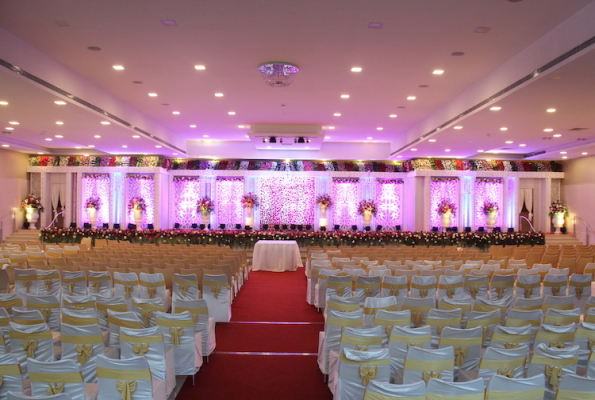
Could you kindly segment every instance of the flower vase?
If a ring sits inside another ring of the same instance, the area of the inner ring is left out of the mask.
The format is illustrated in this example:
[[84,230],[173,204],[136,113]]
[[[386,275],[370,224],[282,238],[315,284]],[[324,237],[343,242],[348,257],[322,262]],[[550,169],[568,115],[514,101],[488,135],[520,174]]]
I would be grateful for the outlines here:
[[564,226],[565,222],[565,213],[561,212],[557,213],[555,213],[552,218],[552,223],[555,229],[555,234],[560,234],[561,230],[560,229]]
[[202,224],[206,225],[205,226],[205,228],[208,227],[210,220],[210,212],[205,210],[206,211],[202,211]]
[[245,225],[251,227],[253,227],[254,222],[253,211],[253,207],[251,206],[247,206],[246,209],[246,216]]
[[452,214],[450,211],[442,214],[441,215],[441,219],[442,231],[445,232],[446,232],[447,228],[450,228],[451,222]]
[[496,223],[496,219],[497,213],[495,212],[490,212],[486,214],[487,218],[486,219],[486,226],[489,231],[492,231]]
[[371,212],[367,211],[365,211],[363,215],[363,223],[365,227],[369,227],[371,222],[371,218],[372,216]]
[[26,220],[29,224],[29,229],[34,230],[32,229],[37,229],[36,224],[39,218],[39,214],[37,208],[28,207],[24,210],[26,210],[26,215],[25,213]]
[[133,215],[135,223],[136,226],[138,230],[142,229],[142,224],[143,210],[138,209],[134,209],[133,211]]
[[89,207],[91,208],[87,208],[87,212],[90,223],[92,229],[95,229],[97,225],[97,209],[95,208]]
[[327,219],[326,213],[327,209],[327,205],[323,204],[320,205],[321,212],[321,216],[319,220],[319,226],[322,227],[326,227],[328,222]]

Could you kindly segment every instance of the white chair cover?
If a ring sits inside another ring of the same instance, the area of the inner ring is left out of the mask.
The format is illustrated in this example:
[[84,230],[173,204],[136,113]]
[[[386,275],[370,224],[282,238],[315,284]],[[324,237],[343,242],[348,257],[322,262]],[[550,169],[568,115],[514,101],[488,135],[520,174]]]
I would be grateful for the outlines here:
[[61,282],[60,275],[57,270],[36,270],[37,282],[37,288],[35,294],[40,295],[50,295],[54,296],[59,300],[61,293]]
[[229,322],[232,314],[231,308],[230,295],[226,275],[213,275],[205,274],[203,278],[203,298],[207,301],[210,316],[214,318],[216,322]]
[[530,299],[520,298],[516,298],[512,306],[513,309],[526,310],[533,310],[542,309],[543,297],[537,297]]
[[6,310],[10,317],[12,317],[12,307],[23,307],[24,305],[21,297],[16,293],[11,293],[9,294],[0,294],[0,307]]
[[448,310],[452,310],[458,308],[462,310],[462,326],[465,326],[468,316],[472,309],[474,304],[474,300],[470,297],[460,297],[451,299],[447,297],[442,297],[439,302],[438,307],[439,309]]
[[331,296],[346,297],[352,297],[352,280],[350,276],[329,276],[326,285],[326,291],[325,308]]
[[363,311],[359,309],[357,311],[349,312],[341,312],[329,308],[326,321],[324,331],[319,333],[319,338],[318,357],[317,361],[322,374],[329,375],[329,353],[333,350],[338,351],[339,348],[340,338],[343,328],[348,327],[358,327],[363,328]]
[[327,308],[325,308],[325,320],[327,316],[328,310],[332,309],[338,311],[345,312],[360,311],[359,299],[356,297],[348,297],[330,296],[327,302]]
[[570,273],[570,272],[569,268],[551,268],[548,273],[548,274],[557,275],[565,275],[568,277]]
[[591,351],[587,362],[587,367],[586,376],[590,378],[595,378],[595,351]]
[[381,326],[383,329],[383,344],[387,345],[390,334],[392,330],[393,326],[401,326],[410,327],[411,323],[411,310],[399,311],[394,311],[378,310],[375,317],[373,321],[373,326]]
[[27,359],[34,359],[46,362],[50,362],[55,360],[53,338],[48,326],[45,323],[33,325],[22,325],[15,323],[10,323],[10,334],[12,354],[16,357],[20,364],[23,372],[24,377],[27,377]]
[[30,269],[18,269],[14,269],[15,280],[14,289],[14,293],[19,295],[32,294],[37,294],[37,285],[36,270],[32,268]]
[[214,318],[210,318],[209,315],[208,305],[204,299],[198,299],[196,300],[177,300],[177,302],[173,304],[173,313],[180,313],[186,311],[190,312],[193,316],[195,331],[201,333],[202,349],[202,354],[207,357],[216,349],[215,323]]
[[484,400],[485,385],[483,379],[478,379],[465,382],[451,382],[440,379],[433,378],[428,381],[426,391],[426,400],[458,400],[462,399],[469,400]]
[[381,277],[374,277],[358,276],[356,279],[354,289],[354,297],[358,298],[361,306],[363,306],[366,298],[369,297],[380,297],[381,281]]
[[571,374],[569,374],[562,377],[556,396],[556,400],[565,400],[588,399],[589,397],[593,397],[593,393],[595,393],[595,379],[580,376]]
[[438,301],[444,297],[451,299],[463,298],[464,276],[444,276],[440,276],[438,283],[438,290],[437,295]]
[[6,398],[8,400],[72,400],[72,397],[66,393],[61,393],[53,395],[47,396],[39,396],[31,397],[27,395],[21,393],[17,393],[13,391],[9,391]]
[[418,327],[424,324],[427,316],[431,309],[435,309],[436,303],[435,298],[412,298],[408,297],[403,299],[403,303],[400,310],[411,310],[411,315],[412,327]]
[[413,276],[411,281],[410,298],[435,298],[437,289],[437,280],[435,276]]
[[308,278],[307,283],[307,288],[306,299],[309,304],[314,305],[315,293],[314,287],[315,288],[318,281],[318,275],[320,270],[325,269],[329,269],[333,267],[327,260],[322,260],[318,261],[312,261],[310,270],[307,274]]
[[0,385],[0,398],[7,398],[7,392],[22,393],[24,389],[22,371],[18,359],[12,354],[2,354],[0,357],[0,374],[2,377],[2,385]]
[[379,310],[392,311],[398,311],[397,301],[396,297],[366,297],[364,304],[364,326],[369,328],[374,326],[374,321],[376,314]]
[[[419,272],[417,273],[420,273],[421,271],[428,270],[432,270],[435,268],[431,265],[421,264],[414,264],[412,270]],[[422,262],[424,262],[423,260]]]
[[546,311],[543,323],[546,324],[558,325],[562,324],[579,323],[581,318],[581,313],[580,308],[576,308],[571,310],[560,310],[551,308]]
[[533,336],[541,324],[543,317],[543,313],[541,309],[535,310],[521,310],[512,308],[514,309],[509,310],[507,317],[506,316],[505,326],[516,326],[514,327],[524,326],[528,324],[532,326],[532,330]]
[[432,378],[437,378],[452,383],[454,376],[453,372],[454,368],[454,350],[451,346],[438,349],[431,349],[419,348],[414,346],[410,346],[407,353],[404,364],[403,383],[407,384],[422,380],[427,383]]
[[130,311],[126,311],[120,312],[109,309],[107,310],[108,316],[107,320],[110,333],[109,338],[109,346],[119,346],[119,332],[121,327],[124,327],[136,329],[142,329],[142,323],[140,318],[137,313]]
[[128,307],[123,297],[109,297],[95,296],[96,308],[97,306],[96,312],[100,322],[100,326],[107,328],[108,326],[108,310],[111,310],[119,312],[124,312],[128,311]]
[[435,348],[438,344],[438,342],[444,328],[449,327],[460,328],[462,320],[462,309],[458,308],[450,310],[433,309],[429,311],[425,323],[431,327],[432,343]]
[[429,326],[424,326],[417,328],[413,328],[406,326],[394,326],[392,329],[388,345],[391,363],[391,376],[395,383],[401,383],[404,365],[404,361],[407,354],[408,349],[413,346],[416,347],[422,347],[427,349],[431,349],[431,331]]
[[487,312],[472,311],[469,313],[467,321],[465,325],[465,328],[482,327],[483,340],[483,346],[485,347],[489,345],[491,341],[491,339],[495,326],[499,325],[501,320],[501,314],[500,310],[495,310]]
[[137,314],[142,322],[144,329],[155,325],[155,312],[166,312],[165,306],[162,299],[159,297],[152,299],[144,299],[133,297],[132,302],[130,309]]
[[391,271],[387,269],[370,269],[369,273],[368,271],[368,276],[372,277],[376,277],[376,276],[380,277],[391,276]]
[[173,278],[172,287],[172,304],[176,302],[176,300],[195,300],[199,298],[199,293],[197,276],[195,274],[187,275],[178,274],[176,273]]
[[88,290],[89,294],[94,295],[105,297],[113,297],[112,288],[112,279],[110,273],[106,271],[88,271]]
[[64,393],[69,394],[71,398],[84,400],[96,398],[97,390],[97,385],[93,384],[85,385],[80,365],[74,361],[69,359],[65,360],[48,362],[42,362],[38,360],[30,359],[28,363],[29,376],[31,384],[31,392],[33,396],[41,396],[59,393]]
[[506,349],[513,349],[522,346],[526,346],[530,347],[532,336],[532,326],[528,324],[524,326],[518,327],[495,326],[494,332],[491,338],[490,346],[495,348]]
[[513,299],[511,296],[507,296],[498,300],[493,300],[477,299],[477,300],[473,308],[474,311],[480,311],[485,312],[492,311],[497,309],[500,310],[502,318],[502,323],[504,320],[512,303]]
[[543,324],[540,326],[536,334],[534,342],[534,347],[542,343],[548,347],[565,348],[573,346],[575,337],[576,325],[575,323],[570,323],[572,324],[559,326]]
[[364,269],[360,268],[345,268],[342,270],[344,274],[347,274],[355,283],[356,278],[360,276],[366,276],[366,272]]
[[95,324],[99,325],[99,319],[95,310],[88,308],[80,310],[69,309],[67,308],[62,308],[62,314],[61,319],[62,324],[67,324],[76,326],[95,325]]
[[156,324],[160,329],[163,336],[166,348],[174,348],[175,366],[175,371],[176,375],[195,375],[203,364],[202,353],[202,347],[200,333],[195,333],[193,317],[191,313],[186,311],[176,314],[170,314],[162,312],[156,312]]
[[62,271],[62,278],[61,282],[62,286],[62,291],[63,295],[74,296],[84,296],[88,295],[87,280],[85,272],[79,271]]
[[424,400],[426,397],[426,387],[425,382],[422,381],[414,383],[397,385],[373,380],[371,380],[366,388],[364,396],[364,400],[387,400],[392,399],[415,400]]
[[[24,300],[25,300],[27,309],[32,309],[40,311],[44,318],[44,322],[47,323],[52,331],[60,331],[60,304],[58,298],[52,294],[44,295],[39,295],[24,295]],[[44,281],[49,283],[50,279]],[[59,283],[57,285],[58,289],[60,288]],[[37,291],[41,293],[41,290]]]
[[397,302],[402,304],[402,299],[408,296],[408,280],[406,276],[383,276],[381,288],[382,286],[381,296],[384,297],[393,296],[397,298]]
[[591,352],[591,351],[595,350],[595,324],[584,322],[580,322],[577,326],[575,334],[575,339],[573,345],[579,345],[579,365],[584,367]]
[[327,288],[327,283],[328,277],[333,276],[339,275],[342,271],[338,269],[323,269],[319,271],[318,282],[315,287],[315,298],[314,305],[318,308],[326,308]]
[[138,276],[135,272],[128,273],[114,272],[114,296],[121,296],[125,298],[126,304],[130,306],[132,301],[132,297],[137,297],[138,292],[139,282]]
[[341,355],[338,373],[338,379],[335,398],[345,400],[361,400],[364,396],[365,389],[369,382],[373,378],[379,381],[388,382],[390,378],[390,362],[388,349],[384,349],[372,351],[359,351],[346,349]]
[[472,370],[477,369],[480,360],[483,340],[483,336],[482,327],[478,327],[466,329],[461,329],[449,327],[444,328],[439,340],[439,348],[450,346],[454,347],[455,359],[455,369]]
[[97,400],[111,400],[124,398],[122,394],[131,393],[127,398],[136,400],[153,399],[153,385],[150,368],[146,357],[137,357],[117,360],[108,358],[104,356],[98,356],[97,363],[97,374],[99,390]]
[[105,351],[103,336],[99,325],[76,326],[63,323],[61,329],[62,352],[61,357],[62,360],[72,360],[79,365],[85,382],[89,383],[96,382],[96,359],[98,355],[103,355]]
[[399,260],[395,261],[385,260],[383,264],[387,266],[390,270],[391,267],[399,266],[403,265],[401,261]]
[[166,310],[169,310],[171,305],[171,291],[167,289],[163,274],[160,273],[152,274],[141,272],[139,282],[139,290],[138,297],[142,299],[151,299],[160,298],[165,306]]
[[515,277],[513,274],[509,275],[500,275],[494,274],[490,280],[489,299],[492,300],[501,300],[506,297],[514,298],[514,289]]
[[383,328],[380,326],[370,328],[348,327],[344,329],[341,335],[338,354],[342,353],[344,349],[363,351],[368,351],[381,349],[383,346],[382,342]]
[[516,297],[522,297],[526,299],[537,298],[541,296],[541,275],[520,275],[517,277],[516,292]]
[[486,400],[502,400],[511,399],[534,400],[544,400],[544,388],[545,382],[542,376],[538,376],[530,377],[525,379],[521,378],[511,378],[501,375],[493,375],[491,379],[489,380],[486,391]]
[[33,325],[38,324],[45,323],[45,319],[40,310],[33,309],[29,310],[25,308],[17,307],[13,307],[13,321],[18,324],[25,325]]
[[62,294],[62,309],[79,310],[86,310],[84,309],[96,310],[96,306],[95,297],[86,295],[80,296],[70,296],[66,294]]
[[592,274],[572,274],[570,277],[568,289],[568,296],[575,296],[575,306],[583,310],[584,310],[587,299],[591,296],[592,292],[591,281],[592,283]]
[[527,372],[528,377],[539,375],[545,377],[546,381],[545,388],[545,399],[553,399],[559,385],[559,380],[563,375],[570,374],[576,374],[576,369],[578,361],[579,346],[573,346],[566,348],[553,348],[544,343],[540,343],[535,345],[528,367]]
[[570,310],[575,308],[574,303],[574,296],[551,296],[547,295],[543,302],[542,308],[544,312],[551,308],[562,310]]
[[553,273],[554,269],[553,269],[545,276],[543,284],[543,296],[567,296],[568,284],[568,276],[565,274],[561,274]]
[[529,350],[529,346],[522,346],[512,349],[502,349],[491,347],[486,348],[479,365],[479,377],[483,378],[486,386],[493,375],[500,375],[512,378],[522,378],[524,375],[525,366]]

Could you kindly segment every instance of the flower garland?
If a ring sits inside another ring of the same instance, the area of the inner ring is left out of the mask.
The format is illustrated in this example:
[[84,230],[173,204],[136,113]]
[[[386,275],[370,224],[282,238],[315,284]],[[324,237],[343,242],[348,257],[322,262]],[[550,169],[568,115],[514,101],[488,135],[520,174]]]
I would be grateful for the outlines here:
[[142,211],[146,210],[146,205],[145,200],[141,197],[137,196],[132,198],[129,202],[128,206],[129,210],[138,210]]
[[97,196],[92,196],[88,198],[87,198],[85,202],[85,208],[89,209],[89,208],[98,210],[102,207],[102,203],[101,199]]
[[359,203],[357,211],[360,214],[366,214],[366,213],[374,215],[377,213],[377,206],[375,201],[373,200],[364,200]]
[[454,216],[456,213],[456,207],[455,203],[451,202],[447,199],[442,199],[438,206],[436,211],[440,214],[445,214],[449,212],[453,214]]
[[41,213],[44,209],[39,198],[36,195],[30,194],[21,202],[21,207],[27,209],[25,208],[30,208],[37,209]]
[[568,207],[562,202],[558,200],[555,200],[550,207],[550,211],[549,215],[553,217],[555,214],[562,213],[567,217],[568,215]]
[[154,176],[153,175],[139,174],[128,174],[126,177],[126,179],[142,180],[154,180]]
[[321,205],[328,207],[332,206],[333,202],[331,196],[328,194],[320,194],[322,195],[318,195],[316,199],[316,204]]
[[242,206],[247,207],[253,207],[258,206],[258,198],[256,194],[251,192],[248,193],[244,195],[243,195],[241,200]]
[[484,214],[495,213],[497,214],[499,211],[499,207],[497,202],[486,201],[485,200],[482,208],[484,213]]
[[214,204],[212,200],[208,197],[206,196],[197,201],[197,212],[200,213],[209,213],[213,212],[214,208]]

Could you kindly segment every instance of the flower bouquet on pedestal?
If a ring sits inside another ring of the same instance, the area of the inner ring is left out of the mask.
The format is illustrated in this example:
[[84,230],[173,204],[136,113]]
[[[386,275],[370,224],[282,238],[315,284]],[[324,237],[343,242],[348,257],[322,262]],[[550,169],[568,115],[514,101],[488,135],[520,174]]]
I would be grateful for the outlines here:
[[250,192],[242,196],[241,202],[244,207],[246,207],[246,213],[245,226],[252,227],[254,223],[253,212],[253,207],[259,206],[257,194]]
[[441,223],[444,232],[449,228],[451,224],[451,220],[452,216],[456,214],[456,205],[452,202],[447,199],[442,199],[438,206],[436,211],[441,215]]
[[146,205],[145,201],[142,197],[136,196],[129,201],[128,208],[133,211],[133,215],[136,227],[141,230],[142,220],[142,214],[146,209]]
[[484,213],[487,217],[486,222],[486,227],[491,231],[493,228],[496,222],[496,216],[497,216],[499,212],[499,208],[497,202],[485,201],[482,208]]
[[562,202],[556,199],[550,207],[550,212],[549,214],[552,218],[552,223],[555,229],[554,233],[558,234],[561,233],[561,229],[565,223],[565,219],[568,215],[568,207]]
[[321,216],[319,222],[319,226],[322,227],[326,228],[327,224],[327,219],[326,212],[328,207],[332,206],[333,203],[331,198],[330,195],[326,194],[322,194],[317,196],[316,201],[316,205],[317,203],[320,207],[321,211]]
[[26,213],[25,213],[26,220],[29,224],[29,229],[36,229],[36,224],[39,218],[39,212],[42,212],[44,208],[43,207],[38,197],[32,194],[30,194],[21,202],[21,206],[25,209]]
[[202,222],[205,226],[208,225],[210,217],[209,215],[214,209],[214,204],[210,198],[206,196],[197,201],[197,212],[202,214]]
[[102,203],[101,199],[97,196],[91,196],[85,200],[85,205],[91,226],[92,229],[96,228],[97,218],[97,212],[101,207]]
[[374,200],[364,200],[359,203],[357,211],[358,213],[363,215],[364,226],[369,227],[371,220],[371,216],[377,214],[377,206]]

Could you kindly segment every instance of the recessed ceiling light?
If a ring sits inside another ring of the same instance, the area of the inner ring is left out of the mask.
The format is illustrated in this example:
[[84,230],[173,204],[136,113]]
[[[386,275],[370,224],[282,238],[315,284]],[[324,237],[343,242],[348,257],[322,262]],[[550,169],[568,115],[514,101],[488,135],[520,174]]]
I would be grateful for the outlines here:
[[436,142],[436,139],[429,139],[429,142]]
[[225,95],[222,93],[215,93],[215,96],[218,97],[222,97]]
[[203,65],[196,65],[193,67],[197,70],[204,70],[207,68]]
[[362,67],[352,67],[351,70],[353,72],[360,72],[362,71]]
[[0,101],[0,105],[8,105],[9,103],[5,101]]
[[416,98],[416,96],[409,96],[408,95],[407,100],[415,100]]
[[90,154],[85,154],[82,156],[88,157],[89,155]]
[[45,153],[41,152],[36,153],[39,155],[43,155]]
[[562,136],[561,134],[554,134],[553,137],[558,138]]
[[505,144],[513,144],[513,141],[506,141]]
[[99,135],[94,135],[94,138],[101,138],[101,136]]
[[51,141],[54,139],[50,138],[45,138],[46,141]]
[[490,108],[490,110],[495,111],[501,110],[502,107],[498,106],[494,106]]
[[210,136],[208,135],[203,135],[203,137],[207,138]]
[[63,135],[55,135],[56,138],[63,138]]
[[113,69],[118,70],[124,70],[125,68],[121,65],[115,65],[114,64]]
[[347,99],[351,96],[348,94],[342,94],[340,97],[344,99]]
[[112,124],[108,121],[101,121],[101,124],[104,125],[109,125]]
[[463,126],[455,126],[452,128],[458,130],[463,129]]
[[267,149],[271,149],[271,146],[267,146]]
[[190,128],[196,128],[196,125],[190,125]]
[[332,137],[328,136],[325,136],[325,139],[329,139]]
[[526,147],[526,144],[519,144],[519,147]]
[[249,136],[247,135],[244,137],[249,138]]
[[445,149],[445,152],[449,152],[452,150],[448,149]]
[[56,124],[58,125],[62,125],[65,123],[62,121],[56,121]]
[[333,116],[337,117],[341,116],[341,113],[334,113]]
[[409,150],[413,151],[417,151],[417,149],[415,148],[413,148]]
[[567,156],[563,156],[562,159],[567,159],[568,157]]
[[580,154],[584,155],[588,155],[588,153],[587,152],[583,152]]
[[400,158],[404,157],[401,155],[396,156],[399,158]]
[[122,148],[126,148],[129,146],[125,145],[122,145]]
[[180,115],[180,112],[178,111],[173,111],[172,114],[176,115]]
[[392,114],[388,116],[391,118],[397,118],[397,114]]
[[567,154],[567,152],[565,151],[561,151],[560,154]]
[[2,147],[11,147],[7,144],[3,144]]
[[158,148],[162,148],[162,146],[161,145],[157,145],[154,147]]
[[483,153],[485,151],[481,149],[476,151],[479,153]]
[[242,129],[243,128],[246,126],[242,125],[238,125],[238,128]]
[[10,121],[9,124],[14,125],[19,125],[19,122],[15,121]]
[[367,137],[367,140],[371,140],[374,138],[372,137]]
[[64,101],[58,100],[59,101],[54,101],[55,104],[60,105],[64,105],[68,104]]
[[333,126],[329,126],[328,128],[329,130],[333,130],[336,128]]
[[229,111],[228,114],[231,115],[235,115],[237,114],[233,111]]
[[311,147],[307,146],[304,148],[308,149]]
[[551,132],[555,129],[549,128],[547,128],[542,131],[546,132]]
[[506,131],[509,129],[506,127],[501,127],[500,130],[502,131]]
[[177,153],[173,153],[174,156],[175,154],[175,156],[179,154]]
[[141,137],[138,135],[133,135],[132,138],[137,139]]
[[74,147],[77,149],[81,149],[83,147],[78,146]]
[[158,97],[158,94],[153,92],[147,94],[149,95],[147,96],[152,97]]
[[376,130],[381,131],[383,130],[383,127],[377,127]]
[[444,70],[442,70],[436,69],[438,70],[434,70],[433,73],[435,75],[442,75],[444,72]]
[[96,147],[93,145],[88,145],[87,147],[92,148]]
[[554,108],[550,108],[546,110],[546,112],[551,113],[556,112],[556,109]]

